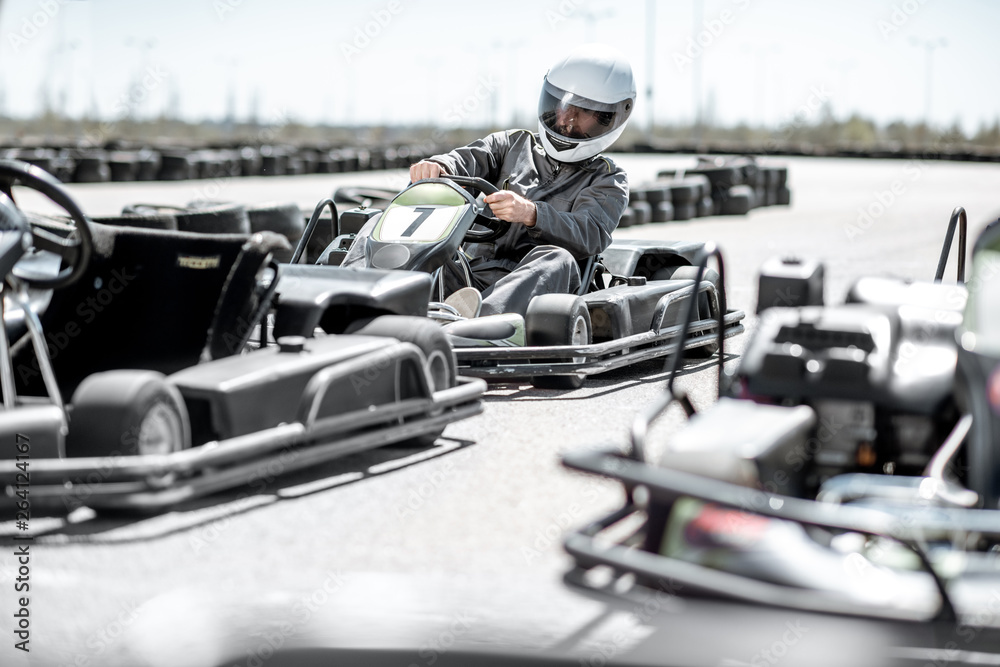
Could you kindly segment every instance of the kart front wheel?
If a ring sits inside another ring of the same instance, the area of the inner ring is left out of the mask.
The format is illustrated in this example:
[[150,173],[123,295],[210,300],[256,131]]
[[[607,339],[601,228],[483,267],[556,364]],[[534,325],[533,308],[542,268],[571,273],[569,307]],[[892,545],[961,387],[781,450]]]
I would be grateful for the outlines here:
[[350,333],[360,335],[369,335],[393,338],[416,345],[424,354],[429,384],[432,392],[449,388],[455,385],[457,373],[457,366],[454,353],[449,341],[439,325],[426,318],[408,316],[384,315],[373,319],[357,329],[347,329]]
[[[591,343],[592,330],[589,312],[585,301],[579,296],[567,294],[548,294],[536,296],[530,301],[525,318],[526,344],[532,346],[586,345]],[[549,389],[576,389],[583,385],[586,376],[579,374],[535,376],[530,379],[534,387]],[[572,361],[581,361],[575,357]]]
[[191,444],[190,423],[184,402],[178,390],[160,373],[152,371],[120,370],[91,375],[80,384],[73,395],[69,429],[66,442],[67,457],[94,457],[124,455],[166,454],[188,448]]
[[[439,325],[426,318],[408,316],[386,315],[375,318],[355,330],[349,329],[350,333],[360,335],[371,335],[392,338],[415,345],[424,353],[429,389],[433,392],[453,387],[456,383],[457,365],[454,352],[448,339]],[[432,446],[445,429],[425,434],[396,444],[400,446],[427,447]]]

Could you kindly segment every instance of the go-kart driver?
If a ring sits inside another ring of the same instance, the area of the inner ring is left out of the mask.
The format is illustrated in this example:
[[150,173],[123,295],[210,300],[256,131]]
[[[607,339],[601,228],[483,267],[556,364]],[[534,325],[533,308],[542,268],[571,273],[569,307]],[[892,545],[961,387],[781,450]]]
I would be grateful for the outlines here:
[[[514,223],[506,234],[493,243],[467,244],[464,249],[470,261],[473,290],[460,290],[467,299],[470,292],[475,301],[468,316],[513,313],[525,314],[532,296],[549,293],[576,293],[581,283],[579,261],[600,253],[611,243],[611,235],[627,205],[629,193],[626,173],[608,158],[598,155],[620,136],[633,109],[636,89],[630,64],[619,52],[601,45],[588,45],[578,48],[553,66],[545,76],[540,96],[538,133],[518,129],[497,132],[452,151],[411,165],[410,181],[447,175],[482,177],[502,190],[485,198],[497,218]],[[446,293],[452,293],[466,285],[457,270],[445,276]]]

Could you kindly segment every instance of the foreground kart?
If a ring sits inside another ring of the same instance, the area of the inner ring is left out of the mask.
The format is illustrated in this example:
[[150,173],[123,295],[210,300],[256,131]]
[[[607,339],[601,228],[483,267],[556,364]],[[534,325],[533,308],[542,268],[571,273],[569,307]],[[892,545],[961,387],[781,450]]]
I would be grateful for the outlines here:
[[[0,270],[4,271],[5,326],[0,328],[0,367],[4,404],[0,417],[0,437],[18,451],[0,463],[0,484],[34,508],[50,503],[68,510],[83,503],[94,508],[153,509],[245,484],[257,477],[299,470],[353,452],[405,441],[427,442],[455,420],[480,412],[483,381],[457,377],[447,337],[423,317],[378,317],[356,322],[357,336],[279,337],[276,345],[248,351],[249,337],[273,309],[275,294],[285,281],[281,267],[270,259],[275,249],[290,249],[286,240],[274,234],[201,234],[92,224],[53,176],[21,162],[2,161],[0,179],[8,193],[15,183],[39,191],[68,212],[67,221],[33,218],[31,224],[7,196],[0,196]],[[429,294],[431,280],[411,280],[411,289]]]
[[[537,296],[530,302],[526,315],[506,314],[463,320],[443,303],[432,309],[431,316],[446,322],[462,374],[494,381],[528,379],[539,388],[575,388],[581,386],[586,376],[668,355],[674,348],[686,304],[695,300],[699,312],[684,349],[713,353],[717,348],[717,326],[726,338],[743,332],[743,311],[727,310],[723,279],[712,271],[695,285],[693,259],[707,245],[695,242],[616,241],[601,256],[580,261],[582,286],[579,294],[553,294]],[[379,269],[404,269],[432,273],[444,302],[441,274],[453,262],[468,275],[467,261],[460,249],[462,242],[482,243],[494,240],[506,233],[510,223],[498,220],[474,194],[497,192],[496,187],[481,178],[451,176],[420,181],[400,192],[383,213],[369,208],[363,226],[339,235],[320,261]]]
[[[974,248],[972,277],[966,286],[961,259],[958,284],[940,284],[956,224],[963,231],[959,257],[964,258],[965,211],[954,211],[935,283],[868,278],[857,281],[844,305],[821,306],[821,266],[806,262],[762,272],[758,307],[764,307],[760,324],[735,374],[720,374],[720,400],[700,413],[670,379],[667,393],[635,420],[630,451],[573,454],[563,459],[567,467],[620,480],[628,493],[626,506],[570,535],[564,544],[577,562],[567,581],[586,590],[623,591],[623,576],[630,575],[642,590],[668,582],[690,594],[819,612],[937,623],[997,649],[997,632],[983,633],[984,627],[998,628],[995,553],[1000,537],[997,416],[1000,412],[1000,329],[997,325],[1000,225],[988,226]],[[691,420],[652,457],[646,435],[652,421],[675,401],[684,407]],[[801,305],[769,307],[778,295]],[[601,569],[611,569],[610,583],[595,578]],[[619,534],[627,520],[635,520],[626,536]]]

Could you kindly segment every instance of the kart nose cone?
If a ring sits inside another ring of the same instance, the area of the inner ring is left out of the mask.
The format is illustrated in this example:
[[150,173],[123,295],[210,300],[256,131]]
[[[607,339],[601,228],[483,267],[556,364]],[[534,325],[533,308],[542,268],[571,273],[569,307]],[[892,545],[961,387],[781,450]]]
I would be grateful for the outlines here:
[[410,257],[410,252],[406,246],[395,244],[383,246],[376,251],[372,257],[372,265],[376,268],[389,270],[398,268],[406,264]]

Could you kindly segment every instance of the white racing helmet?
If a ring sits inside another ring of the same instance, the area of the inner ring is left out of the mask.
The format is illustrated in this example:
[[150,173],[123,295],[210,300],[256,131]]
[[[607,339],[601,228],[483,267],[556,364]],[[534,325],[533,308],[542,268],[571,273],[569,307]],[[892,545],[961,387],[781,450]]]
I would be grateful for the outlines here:
[[544,149],[549,156],[561,162],[579,162],[593,157],[613,144],[622,133],[634,106],[636,95],[636,87],[630,64],[621,53],[605,45],[590,44],[579,47],[550,68],[544,79],[538,106],[539,132]]

